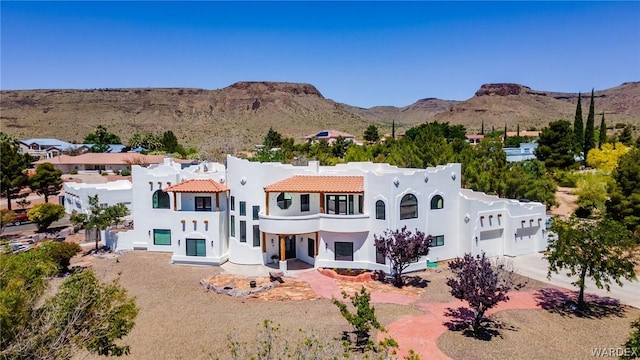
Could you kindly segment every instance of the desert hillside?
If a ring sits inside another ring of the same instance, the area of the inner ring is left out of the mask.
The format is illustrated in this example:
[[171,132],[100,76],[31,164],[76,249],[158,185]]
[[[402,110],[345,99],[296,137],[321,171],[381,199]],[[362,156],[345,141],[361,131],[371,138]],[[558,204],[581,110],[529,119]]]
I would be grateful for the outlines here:
[[[349,132],[360,138],[368,124],[378,124],[383,132],[388,132],[394,120],[399,130],[433,119],[464,125],[473,132],[479,129],[482,120],[486,127],[502,128],[505,123],[514,128],[517,122],[522,128],[540,127],[557,118],[573,118],[577,94],[537,91],[518,84],[485,84],[472,97],[464,102],[426,98],[404,107],[381,106],[365,109],[342,104],[325,98],[313,85],[297,83],[259,82],[239,82],[223,89],[209,90],[184,88],[102,89],[80,90],[6,90],[0,92],[0,117],[3,131],[21,138],[40,137],[52,137],[79,142],[100,123],[126,141],[134,132],[159,132],[171,130],[185,143],[205,151],[221,149],[227,152],[251,147],[260,141],[270,126],[299,142],[306,135],[325,129],[334,129]],[[640,125],[640,82],[632,82],[613,88],[596,92],[596,112],[605,111],[608,124],[623,122]],[[589,94],[584,94],[583,103],[585,117],[588,110]]]

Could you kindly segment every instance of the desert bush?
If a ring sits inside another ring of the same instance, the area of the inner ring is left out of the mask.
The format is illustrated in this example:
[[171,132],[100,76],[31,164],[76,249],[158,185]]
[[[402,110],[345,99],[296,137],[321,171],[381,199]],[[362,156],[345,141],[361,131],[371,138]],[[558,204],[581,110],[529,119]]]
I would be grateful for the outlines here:
[[65,210],[64,211],[64,206],[55,204],[47,203],[35,205],[31,210],[28,211],[27,215],[30,221],[36,223],[38,231],[41,232],[45,231],[52,223],[59,220],[63,218]]
[[78,170],[76,169],[71,169],[69,172],[70,175],[74,175],[78,174]]
[[47,242],[38,246],[38,251],[53,261],[58,267],[58,271],[62,274],[68,272],[70,263],[70,259],[78,253],[82,251],[81,247],[77,243],[55,242]]
[[128,168],[126,168],[120,171],[120,175],[125,176],[130,176],[131,174],[131,170]]

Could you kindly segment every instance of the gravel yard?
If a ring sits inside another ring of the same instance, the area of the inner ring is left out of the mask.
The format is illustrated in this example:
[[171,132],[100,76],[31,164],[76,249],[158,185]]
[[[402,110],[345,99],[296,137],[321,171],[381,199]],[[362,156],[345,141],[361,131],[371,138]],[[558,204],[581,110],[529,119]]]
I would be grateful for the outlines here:
[[[199,281],[223,272],[218,267],[170,265],[170,254],[133,251],[124,253],[120,257],[103,259],[84,257],[75,260],[91,263],[97,274],[105,281],[120,276],[120,282],[137,300],[140,311],[134,328],[124,342],[131,346],[130,359],[171,359],[230,358],[228,336],[231,332],[241,340],[252,343],[261,322],[268,318],[281,325],[282,333],[290,340],[305,337],[298,329],[310,331],[324,338],[339,338],[344,330],[349,330],[349,326],[329,299],[297,300],[281,300],[277,297],[233,297],[206,291]],[[491,318],[506,325],[500,336],[486,342],[466,337],[460,332],[446,331],[438,340],[437,344],[444,353],[455,359],[478,359],[501,358],[525,359],[588,358],[593,347],[615,347],[620,345],[629,334],[631,322],[640,315],[640,309],[624,308],[621,314],[597,318],[582,318],[552,313],[545,310],[507,310],[496,313]],[[439,271],[430,270],[416,274],[423,289],[407,289],[408,293],[418,297],[417,302],[431,302],[444,303],[452,300],[444,281],[449,273],[446,269]],[[375,304],[378,319],[385,326],[399,319],[423,315],[422,311],[413,306],[389,304]],[[544,283],[529,280],[524,290],[528,291],[544,288]],[[429,358],[429,354],[421,354],[423,359]]]

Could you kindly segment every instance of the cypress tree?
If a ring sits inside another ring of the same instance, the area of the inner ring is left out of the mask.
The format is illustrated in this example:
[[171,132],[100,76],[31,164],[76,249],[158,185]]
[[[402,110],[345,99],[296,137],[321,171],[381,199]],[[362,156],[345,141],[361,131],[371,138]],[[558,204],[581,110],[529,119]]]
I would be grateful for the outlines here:
[[517,125],[517,132],[516,136],[519,137],[520,136],[519,132],[520,134],[519,126],[519,122]]
[[480,134],[483,135],[484,135],[484,122],[482,119],[481,126],[481,130]]
[[395,141],[395,119],[393,119],[392,122],[392,137]]
[[599,136],[598,148],[601,149],[602,143],[603,145],[606,141],[606,134],[607,128],[606,128],[604,112],[603,111],[600,125]]
[[504,134],[503,142],[507,143],[506,142],[507,138],[507,127],[505,123]]
[[595,146],[594,117],[595,117],[594,92],[592,88],[590,107],[585,129],[584,146],[583,152],[585,161],[589,150],[593,149]]
[[[579,93],[578,98],[573,127],[575,140],[575,149],[578,153],[582,150],[584,143],[584,129],[582,112],[581,101],[581,93]],[[585,156],[586,158],[586,153]]]

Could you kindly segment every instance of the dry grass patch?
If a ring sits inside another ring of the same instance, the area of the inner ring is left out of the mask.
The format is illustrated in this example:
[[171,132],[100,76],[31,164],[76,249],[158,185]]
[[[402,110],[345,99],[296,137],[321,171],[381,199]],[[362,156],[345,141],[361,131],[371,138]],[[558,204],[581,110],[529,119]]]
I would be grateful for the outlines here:
[[618,347],[628,338],[631,322],[640,316],[640,310],[629,307],[623,307],[622,315],[597,318],[589,318],[574,316],[564,316],[544,310],[507,310],[499,312],[489,317],[493,322],[493,327],[501,334],[488,342],[465,336],[462,332],[447,331],[437,340],[438,347],[446,354],[454,359],[580,359],[593,358],[592,349]]

